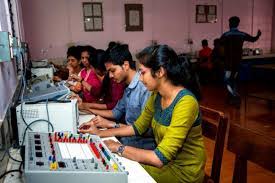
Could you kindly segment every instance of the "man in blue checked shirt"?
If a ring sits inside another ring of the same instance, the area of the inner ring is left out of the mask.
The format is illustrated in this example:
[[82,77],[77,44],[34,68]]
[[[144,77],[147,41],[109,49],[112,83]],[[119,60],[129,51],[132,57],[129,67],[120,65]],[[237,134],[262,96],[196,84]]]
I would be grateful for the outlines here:
[[[123,96],[118,102],[116,106],[111,110],[100,110],[88,108],[82,105],[80,108],[87,110],[97,115],[97,116],[90,121],[81,125],[80,129],[81,128],[89,123],[94,123],[97,127],[106,128],[118,128],[125,125],[132,125],[140,115],[150,94],[150,93],[139,79],[140,74],[136,70],[136,65],[135,61],[133,61],[131,53],[129,52],[128,45],[122,45],[118,44],[110,50],[110,61],[105,63],[106,69],[109,73],[110,78],[113,78],[115,82],[119,83],[124,82],[128,85],[124,92]],[[155,140],[154,140],[152,131],[151,129],[141,136],[123,137],[120,139],[121,143],[127,145],[139,148],[148,149],[155,149]],[[125,123],[120,123],[114,122],[124,118]],[[107,119],[113,119],[116,121],[109,120]]]

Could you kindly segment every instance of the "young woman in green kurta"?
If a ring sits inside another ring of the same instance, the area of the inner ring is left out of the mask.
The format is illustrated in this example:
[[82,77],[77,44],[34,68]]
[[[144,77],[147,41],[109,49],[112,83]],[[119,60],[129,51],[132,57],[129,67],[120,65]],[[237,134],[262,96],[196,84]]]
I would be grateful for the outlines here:
[[201,128],[201,122],[198,102],[199,92],[198,86],[195,77],[191,71],[191,64],[186,60],[180,59],[172,49],[166,45],[155,46],[147,47],[136,56],[140,62],[140,79],[144,84],[152,93],[141,115],[133,125],[101,131],[96,128],[92,122],[87,122],[80,127],[80,132],[96,134],[102,137],[111,136],[124,136],[141,135],[150,127],[152,127],[157,146],[156,150],[145,150],[123,145],[117,142],[110,140],[104,142],[112,152],[117,152],[124,157],[140,162],[148,173],[158,182],[172,182],[170,183],[182,182],[195,183],[203,181],[204,176],[205,154]]

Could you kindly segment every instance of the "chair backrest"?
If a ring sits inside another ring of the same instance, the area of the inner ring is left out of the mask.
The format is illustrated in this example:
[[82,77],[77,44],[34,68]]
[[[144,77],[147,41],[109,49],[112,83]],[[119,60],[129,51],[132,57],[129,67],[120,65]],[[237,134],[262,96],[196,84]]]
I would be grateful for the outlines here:
[[255,131],[245,128],[241,127],[236,124],[230,124],[230,127],[228,139],[228,150],[236,154],[234,170],[233,177],[233,183],[247,183],[247,160],[251,161],[257,164],[270,171],[275,172],[275,139],[270,137],[265,136]]
[[[202,116],[202,131],[203,135],[215,141],[215,145],[213,158],[212,163],[211,174],[210,176],[211,182],[218,183],[220,178],[221,165],[222,161],[226,133],[228,124],[228,120],[225,116],[223,112],[218,111],[204,106],[200,106],[200,108]],[[208,182],[210,181],[208,180],[204,180]]]

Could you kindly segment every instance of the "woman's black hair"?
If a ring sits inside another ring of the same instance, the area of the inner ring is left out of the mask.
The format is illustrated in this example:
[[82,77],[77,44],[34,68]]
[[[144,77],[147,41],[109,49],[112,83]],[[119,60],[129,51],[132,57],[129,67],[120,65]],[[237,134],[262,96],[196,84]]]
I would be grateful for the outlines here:
[[[91,58],[95,58],[96,54],[96,49],[93,47],[89,45],[85,45],[87,46],[81,46],[81,53],[87,51],[90,57]],[[92,59],[89,59],[89,63],[92,64]]]
[[136,55],[142,65],[151,69],[152,75],[154,78],[156,73],[162,66],[166,71],[168,80],[175,86],[183,86],[191,91],[195,95],[198,100],[201,98],[200,92],[200,88],[197,75],[193,69],[191,64],[189,60],[185,57],[179,57],[174,50],[170,47],[166,45],[157,45],[155,46],[150,46],[146,48]]
[[71,56],[75,58],[79,61],[81,60],[81,55],[80,48],[77,46],[72,46],[68,48],[67,53],[67,59],[70,55]]
[[[105,63],[109,58],[109,54],[105,51],[101,49],[97,49],[96,51],[96,55],[92,55],[89,59],[89,61],[93,67],[103,73],[107,71],[106,70]],[[105,73],[104,80],[103,78],[102,84],[102,88],[101,93],[103,98],[110,93],[109,91],[109,87],[111,80],[110,82],[109,74],[107,73]]]
[[105,51],[101,49],[97,49],[96,52],[96,54],[94,54],[89,57],[89,61],[92,66],[96,69],[102,72],[105,72],[106,70],[104,63],[105,63],[106,55]]

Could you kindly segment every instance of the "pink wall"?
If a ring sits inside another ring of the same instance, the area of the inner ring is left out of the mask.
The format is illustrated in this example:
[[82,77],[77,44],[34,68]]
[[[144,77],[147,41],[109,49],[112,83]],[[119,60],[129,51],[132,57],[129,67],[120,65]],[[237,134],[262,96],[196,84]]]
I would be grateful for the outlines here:
[[273,16],[272,31],[272,42],[271,40],[272,45],[271,50],[272,48],[272,52],[275,52],[275,0],[272,2],[274,3],[273,6]]
[[[253,31],[253,35],[257,35],[256,34],[259,28],[262,32],[262,35],[258,42],[252,43],[254,44],[253,47],[259,47],[263,49],[265,51],[271,51],[272,29],[273,6],[274,0],[263,0],[265,1],[259,0],[255,0],[254,11]],[[275,30],[274,28],[273,33]]]
[[[246,44],[246,46],[263,48],[265,52],[269,52],[271,48],[271,41],[272,29],[271,25],[273,9],[273,0],[173,0],[169,1],[165,0],[98,0],[103,3],[104,32],[84,32],[83,21],[82,4],[83,0],[24,0],[22,2],[24,23],[26,40],[29,42],[32,56],[33,59],[47,58],[64,57],[67,49],[67,44],[73,42],[77,44],[90,44],[98,48],[106,48],[109,41],[113,40],[128,43],[132,52],[134,53],[151,43],[151,40],[156,40],[160,43],[164,43],[170,45],[179,52],[185,52],[194,51],[200,49],[200,41],[203,39],[209,39],[210,46],[212,46],[212,41],[228,29],[228,17],[236,15],[241,18],[240,29],[249,33],[256,34],[258,28],[261,28],[263,35],[257,43],[251,44]],[[142,3],[144,11],[144,32],[125,32],[124,3]],[[199,24],[195,23],[195,4],[216,4],[218,12],[218,23],[208,24],[203,23]],[[194,44],[190,46],[187,43],[188,38],[192,39]]]

